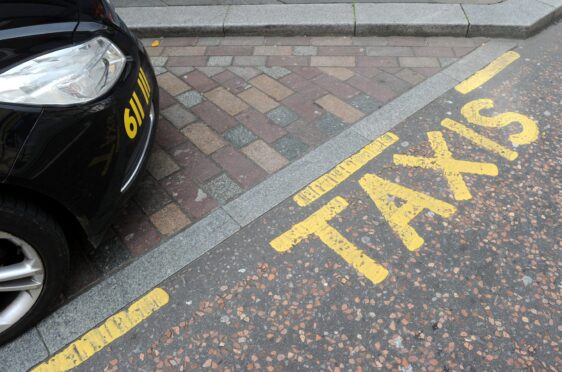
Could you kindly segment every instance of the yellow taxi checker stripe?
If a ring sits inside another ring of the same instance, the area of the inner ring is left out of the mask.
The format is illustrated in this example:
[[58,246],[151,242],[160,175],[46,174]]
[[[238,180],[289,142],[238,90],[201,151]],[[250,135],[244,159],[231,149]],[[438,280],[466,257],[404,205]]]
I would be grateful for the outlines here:
[[145,91],[148,97],[150,97],[150,92],[149,85],[141,73],[142,70],[139,71],[138,80],[139,86]]
[[40,364],[33,369],[32,372],[63,371],[69,370],[78,366],[102,349],[131,330],[137,325],[169,302],[169,296],[167,292],[160,288],[156,288],[135,302],[126,310],[120,312],[110,317],[100,326],[89,331],[77,340],[45,362]]
[[462,94],[466,94],[481,86],[491,79],[516,60],[520,58],[520,56],[517,52],[509,51],[504,54],[493,61],[487,66],[474,74],[470,77],[456,86],[455,89]]
[[140,76],[144,82],[148,92],[150,93],[151,91],[150,85],[146,76],[143,69],[141,67],[139,70]]
[[[144,109],[143,109],[137,94],[135,93],[137,92],[133,92],[132,97],[134,100],[140,112],[142,120],[145,116]],[[142,125],[142,122],[141,123]]]
[[137,83],[147,104],[149,103],[149,95],[147,91],[145,86],[143,84],[142,80],[139,75],[137,82]]
[[299,206],[303,207],[308,205],[333,189],[364,166],[370,161],[382,153],[387,148],[398,141],[399,137],[391,132],[387,132],[373,141],[358,152],[345,160],[339,164],[330,171],[314,181],[294,196],[293,199]]

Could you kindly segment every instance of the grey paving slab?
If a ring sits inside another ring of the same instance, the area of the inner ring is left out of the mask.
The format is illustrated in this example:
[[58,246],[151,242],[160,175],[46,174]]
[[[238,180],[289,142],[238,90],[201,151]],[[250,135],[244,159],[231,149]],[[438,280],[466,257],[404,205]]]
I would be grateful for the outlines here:
[[470,76],[474,72],[484,67],[496,58],[505,52],[513,48],[517,45],[514,41],[504,40],[493,40],[478,48],[454,64],[446,68],[443,72],[444,73],[449,76],[460,82]]
[[317,55],[318,47],[314,46],[295,46],[293,52],[294,55],[310,56],[314,56]]
[[268,67],[264,66],[261,66],[257,68],[260,70],[271,77],[275,79],[278,79],[287,75],[291,73],[291,71],[283,67],[277,66]]
[[338,117],[333,114],[326,112],[311,124],[314,125],[319,129],[326,133],[330,136],[332,136],[342,131],[347,125]]
[[290,134],[276,141],[273,146],[277,151],[290,161],[296,160],[305,154],[308,150],[309,146],[300,139]]
[[190,108],[202,102],[203,101],[203,97],[202,96],[198,91],[193,90],[184,93],[177,96],[178,101],[185,106],[185,107]]
[[348,101],[351,105],[365,113],[370,113],[374,111],[383,105],[375,99],[367,95],[361,94]]
[[155,35],[166,36],[213,35],[223,35],[223,24],[228,8],[227,6],[195,6],[183,7],[179,6],[177,7],[141,7],[119,8],[118,13],[128,26],[141,36]]
[[232,63],[233,56],[210,56],[207,65],[210,66],[230,66]]
[[549,23],[554,18],[554,7],[538,0],[510,0],[502,3],[486,6],[470,5],[472,4],[462,5],[470,23],[468,36],[509,37],[515,37],[524,38],[541,29]]
[[39,333],[35,327],[9,344],[0,347],[0,370],[14,372],[25,371],[43,360],[49,355],[48,351],[40,337]]
[[310,4],[306,5],[288,5],[232,6],[225,20],[224,31],[226,35],[311,35],[328,35],[332,34],[345,35],[352,35],[354,31],[353,10],[351,4]]
[[562,14],[562,0],[538,0],[543,3],[552,6],[554,9],[555,7],[555,12],[554,17],[560,17]]
[[116,273],[52,314],[40,323],[37,327],[48,349],[52,353],[58,350],[93,327],[179,270],[239,230],[238,224],[220,208],[182,232],[143,256],[124,269]]
[[360,36],[373,35],[398,35],[427,36],[435,35],[448,36],[465,36],[468,28],[468,22],[460,5],[454,4],[356,4],[356,35]]
[[164,73],[167,72],[167,69],[163,67],[160,67],[156,66],[155,68],[154,66],[154,71],[156,75],[159,75]]
[[154,68],[155,67],[164,67],[168,59],[168,57],[150,57],[151,62]]
[[368,143],[366,139],[357,133],[350,130],[347,130],[312,151],[306,156],[296,161],[228,204],[223,207],[230,216],[242,226],[247,225],[309,183],[335,166],[343,159],[353,154]]
[[299,117],[295,112],[288,108],[284,106],[279,106],[279,107],[267,113],[268,118],[281,127],[285,127],[297,120]]
[[203,189],[213,198],[218,201],[221,205],[224,204],[231,199],[243,193],[244,190],[229,177],[225,174],[223,174],[203,185]]
[[358,1],[355,5],[355,19],[352,5],[345,1],[323,0],[323,4],[300,0],[299,4],[264,1],[207,0],[200,6],[190,0],[166,0],[166,6],[159,6],[160,2],[140,1],[136,7],[134,0],[121,0],[116,3],[118,12],[132,30],[143,36],[206,35],[339,35],[400,35],[487,36],[526,37],[540,29],[562,14],[561,0],[506,0],[502,2],[481,0],[467,1],[433,1],[407,0],[393,2],[370,0]]
[[236,148],[240,148],[244,146],[257,139],[256,135],[244,126],[240,125],[230,129],[223,134],[224,138],[234,145]]

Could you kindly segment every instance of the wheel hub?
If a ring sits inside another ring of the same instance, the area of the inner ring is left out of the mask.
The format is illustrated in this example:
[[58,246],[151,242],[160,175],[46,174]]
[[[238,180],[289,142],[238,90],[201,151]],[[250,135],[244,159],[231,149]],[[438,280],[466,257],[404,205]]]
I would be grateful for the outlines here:
[[42,261],[39,255],[33,247],[23,240],[9,233],[0,231],[0,333],[5,331],[25,316],[37,301],[40,295],[44,285],[44,269]]

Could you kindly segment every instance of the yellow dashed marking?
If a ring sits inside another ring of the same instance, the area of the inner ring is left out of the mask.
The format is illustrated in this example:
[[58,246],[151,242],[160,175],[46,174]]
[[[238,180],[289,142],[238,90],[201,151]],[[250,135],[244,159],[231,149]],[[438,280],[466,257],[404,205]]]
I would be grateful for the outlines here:
[[347,201],[341,197],[336,197],[303,221],[296,224],[290,229],[270,242],[271,246],[278,252],[286,252],[306,238],[312,235],[316,236],[325,244],[341,257],[349,264],[375,284],[382,282],[388,276],[388,270],[384,267],[368,256],[328,223],[332,219],[345,209],[348,205]]
[[399,138],[394,133],[388,132],[373,141],[358,152],[345,160],[339,164],[330,171],[314,181],[308,186],[295,195],[293,199],[299,206],[303,207],[308,205],[330,191],[340,184],[370,161],[382,153],[388,147],[397,142]]
[[75,368],[91,357],[96,353],[114,341],[128,332],[142,321],[146,319],[152,314],[169,302],[169,296],[167,292],[160,288],[156,288],[132,304],[126,311],[122,311],[110,317],[100,326],[89,331],[77,340],[45,362],[40,364],[31,371],[35,372],[65,371]]
[[498,169],[495,164],[489,163],[467,161],[454,159],[451,154],[441,132],[427,132],[430,144],[435,154],[435,158],[430,158],[397,154],[394,155],[394,164],[412,167],[418,167],[426,169],[441,170],[448,183],[453,195],[456,200],[470,200],[472,196],[462,176],[463,173],[492,176],[498,176]]
[[447,118],[440,122],[442,126],[456,133],[469,140],[478,146],[484,149],[501,156],[510,161],[514,160],[518,157],[518,153],[505,147],[490,139],[480,134],[458,122]]
[[[359,184],[372,200],[390,226],[410,251],[414,251],[420,248],[424,244],[424,239],[409,224],[415,217],[425,209],[429,210],[447,219],[456,212],[456,208],[450,204],[425,194],[381,178],[373,174],[367,174],[359,180]],[[394,196],[405,202],[399,207],[393,200]]]
[[517,52],[509,51],[504,54],[493,61],[487,66],[474,74],[470,77],[456,86],[455,89],[462,94],[466,94],[481,86],[491,79],[516,60],[521,57]]

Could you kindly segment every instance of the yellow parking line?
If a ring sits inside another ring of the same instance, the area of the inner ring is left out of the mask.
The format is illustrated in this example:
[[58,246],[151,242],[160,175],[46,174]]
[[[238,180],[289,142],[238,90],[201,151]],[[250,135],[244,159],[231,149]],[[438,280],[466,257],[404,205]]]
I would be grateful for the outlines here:
[[358,152],[340,163],[330,171],[314,181],[294,196],[293,199],[299,206],[303,207],[308,205],[330,191],[340,184],[370,161],[382,153],[385,149],[398,141],[398,136],[391,132],[387,132],[373,141]]
[[63,350],[52,357],[47,361],[40,364],[33,369],[32,372],[65,371],[75,368],[91,357],[96,353],[131,330],[142,321],[146,319],[152,314],[169,302],[169,296],[167,292],[160,288],[156,288],[135,302],[126,310],[118,313],[110,317],[100,326],[87,332],[79,339],[75,341]]
[[484,84],[520,57],[519,53],[512,51],[504,53],[504,54],[493,61],[487,66],[474,74],[469,78],[457,85],[455,89],[462,94],[466,94],[470,92]]

